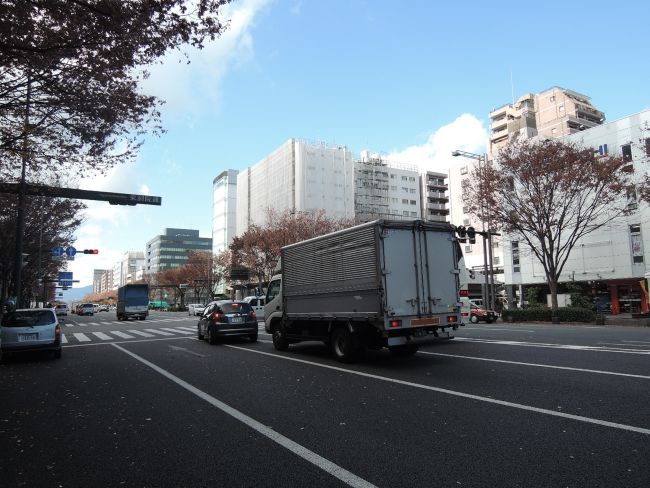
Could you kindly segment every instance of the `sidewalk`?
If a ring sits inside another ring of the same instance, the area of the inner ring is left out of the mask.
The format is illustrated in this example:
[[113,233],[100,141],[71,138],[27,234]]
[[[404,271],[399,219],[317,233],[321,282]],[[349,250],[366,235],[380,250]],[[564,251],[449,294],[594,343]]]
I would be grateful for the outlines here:
[[650,318],[638,318],[634,317],[629,313],[624,313],[616,315],[605,315],[605,326],[624,326],[641,327],[650,326]]

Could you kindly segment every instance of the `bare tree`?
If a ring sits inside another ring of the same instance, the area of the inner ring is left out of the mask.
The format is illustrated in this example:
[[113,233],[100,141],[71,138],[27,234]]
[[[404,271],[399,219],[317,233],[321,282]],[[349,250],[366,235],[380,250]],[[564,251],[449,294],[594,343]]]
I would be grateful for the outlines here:
[[557,141],[527,141],[506,146],[498,155],[497,162],[479,165],[471,173],[472,184],[467,188],[465,205],[469,206],[471,214],[479,218],[483,214],[490,225],[496,225],[513,239],[525,242],[543,267],[552,298],[552,309],[558,309],[557,286],[565,264],[578,240],[601,228],[627,211],[626,191],[633,188],[629,164],[620,157],[598,157],[591,148],[582,148],[574,144]]

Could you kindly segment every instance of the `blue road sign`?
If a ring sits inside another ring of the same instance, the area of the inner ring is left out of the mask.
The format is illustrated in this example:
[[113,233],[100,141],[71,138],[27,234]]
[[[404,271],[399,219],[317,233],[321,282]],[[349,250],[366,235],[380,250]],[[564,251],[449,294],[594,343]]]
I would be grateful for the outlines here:
[[71,246],[66,248],[65,252],[68,257],[72,257],[75,256],[76,252],[77,252],[75,248]]
[[61,246],[57,246],[53,248],[52,249],[52,256],[62,256],[64,253],[64,248]]
[[73,282],[73,272],[59,272],[58,275],[58,285],[63,287],[64,286],[71,287]]

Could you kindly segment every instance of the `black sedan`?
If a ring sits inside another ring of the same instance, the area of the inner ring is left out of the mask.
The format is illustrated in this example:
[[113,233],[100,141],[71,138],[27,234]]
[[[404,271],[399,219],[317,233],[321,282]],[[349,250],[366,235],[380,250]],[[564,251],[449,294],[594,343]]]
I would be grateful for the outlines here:
[[242,301],[223,300],[211,302],[207,305],[201,316],[197,326],[198,330],[198,338],[201,340],[205,338],[209,344],[216,344],[220,338],[234,336],[246,336],[253,342],[257,341],[258,335],[258,324],[256,314],[249,303]]

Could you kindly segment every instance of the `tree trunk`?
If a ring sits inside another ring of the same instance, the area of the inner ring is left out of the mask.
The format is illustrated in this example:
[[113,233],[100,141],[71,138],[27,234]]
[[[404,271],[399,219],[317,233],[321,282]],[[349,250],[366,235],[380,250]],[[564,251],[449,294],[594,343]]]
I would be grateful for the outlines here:
[[558,310],[557,286],[557,280],[549,280],[549,287],[551,295],[551,315],[552,323],[560,323],[559,318],[557,308]]

